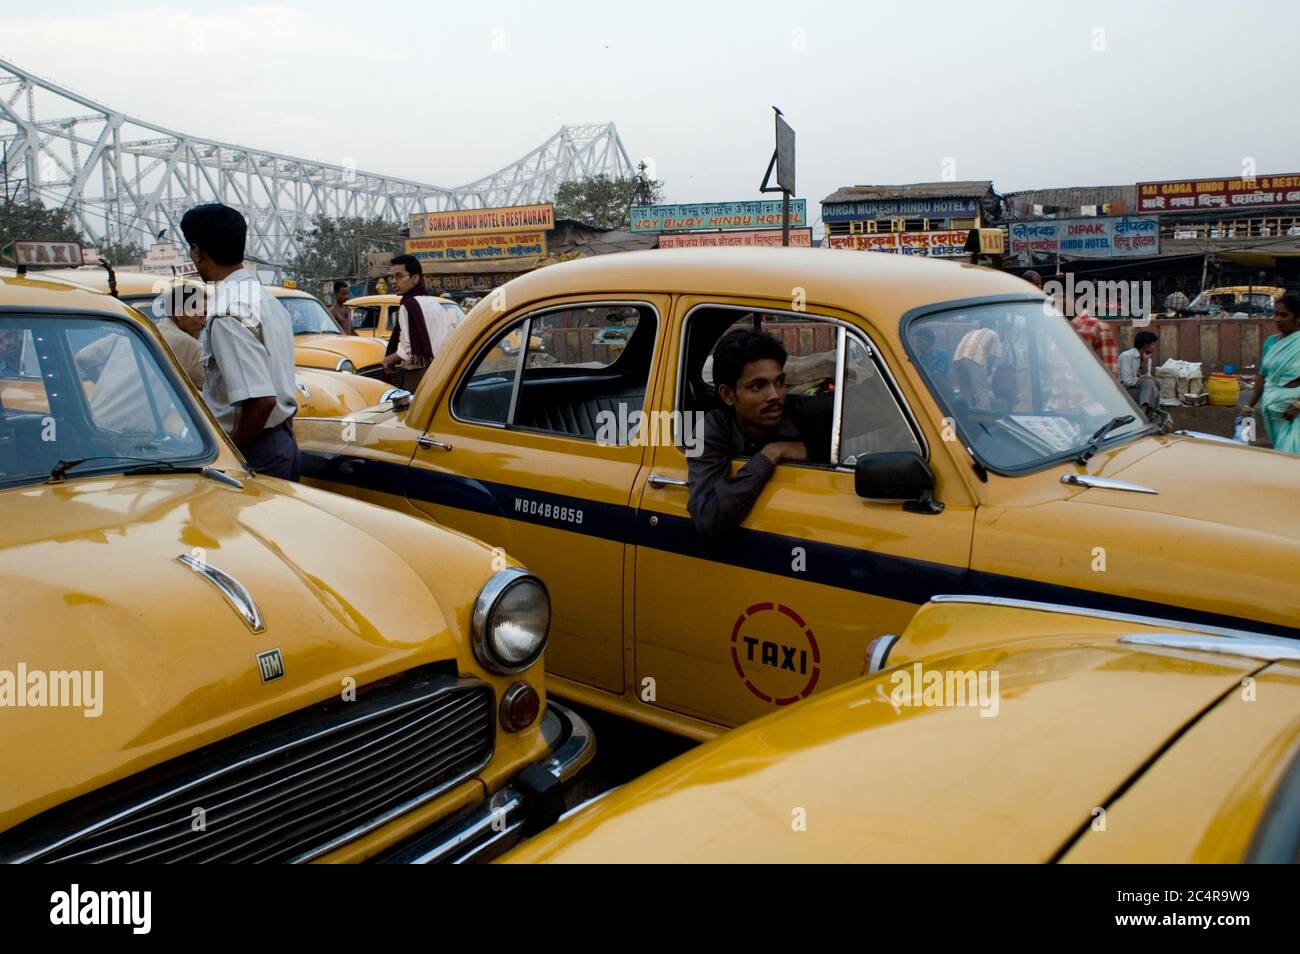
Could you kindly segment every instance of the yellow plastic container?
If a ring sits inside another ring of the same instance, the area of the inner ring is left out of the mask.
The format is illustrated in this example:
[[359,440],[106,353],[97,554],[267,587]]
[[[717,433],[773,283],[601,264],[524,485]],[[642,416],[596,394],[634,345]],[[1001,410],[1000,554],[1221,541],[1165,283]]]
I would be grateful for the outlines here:
[[1213,373],[1209,379],[1206,386],[1210,405],[1219,406],[1236,406],[1239,399],[1240,387],[1238,378],[1234,375],[1229,375],[1221,373]]

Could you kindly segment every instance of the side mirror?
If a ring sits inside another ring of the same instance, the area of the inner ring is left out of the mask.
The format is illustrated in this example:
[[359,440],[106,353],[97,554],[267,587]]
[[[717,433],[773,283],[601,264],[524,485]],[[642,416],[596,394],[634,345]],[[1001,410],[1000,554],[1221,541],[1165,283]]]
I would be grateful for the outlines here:
[[391,403],[393,410],[401,410],[409,407],[412,399],[412,393],[404,389],[397,388],[393,388],[384,392],[381,398],[381,403]]
[[877,501],[902,501],[906,510],[919,513],[936,514],[943,510],[943,504],[933,500],[934,476],[925,460],[914,451],[863,454],[857,458],[855,470],[855,491],[862,498]]

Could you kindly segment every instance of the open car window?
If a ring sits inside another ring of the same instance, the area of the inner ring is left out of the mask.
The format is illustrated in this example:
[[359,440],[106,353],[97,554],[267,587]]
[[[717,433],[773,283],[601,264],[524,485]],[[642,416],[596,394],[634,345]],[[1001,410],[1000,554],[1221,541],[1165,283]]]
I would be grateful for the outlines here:
[[560,436],[625,445],[635,437],[636,419],[631,415],[643,409],[653,358],[658,319],[653,309],[644,305],[597,305],[550,310],[521,319],[496,335],[459,384],[451,409],[458,419],[546,432]]
[[379,319],[380,306],[364,306],[360,307],[351,307],[350,312],[350,319],[354,330],[377,328]]
[[873,349],[863,336],[827,319],[806,315],[705,307],[692,312],[687,321],[685,346],[686,360],[677,403],[684,413],[703,414],[723,406],[713,376],[713,353],[723,336],[738,329],[754,330],[774,336],[786,350],[787,409],[792,399],[814,410],[808,417],[818,422],[817,432],[805,435],[814,466],[851,466],[862,453],[908,450],[923,455],[923,450]]

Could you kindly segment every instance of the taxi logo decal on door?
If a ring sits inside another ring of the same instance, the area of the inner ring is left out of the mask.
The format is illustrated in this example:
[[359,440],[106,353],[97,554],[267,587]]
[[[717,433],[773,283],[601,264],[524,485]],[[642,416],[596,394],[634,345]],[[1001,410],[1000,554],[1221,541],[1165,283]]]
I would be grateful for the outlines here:
[[788,705],[807,697],[813,692],[820,676],[820,651],[812,630],[797,612],[785,605],[767,602],[753,605],[739,615],[731,633],[730,648],[732,661],[738,675],[748,690],[763,701],[775,705]]

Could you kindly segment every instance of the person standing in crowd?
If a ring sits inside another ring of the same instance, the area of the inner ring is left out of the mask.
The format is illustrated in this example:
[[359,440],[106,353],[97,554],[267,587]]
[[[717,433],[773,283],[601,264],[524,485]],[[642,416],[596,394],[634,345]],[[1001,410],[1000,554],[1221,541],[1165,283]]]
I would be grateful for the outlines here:
[[201,340],[205,372],[203,398],[254,472],[296,481],[300,471],[300,455],[291,426],[297,407],[294,372],[295,358],[292,319],[282,305],[243,267],[247,229],[245,218],[235,209],[215,203],[193,207],[182,216],[181,229],[190,247],[191,259],[205,282],[215,283],[207,324]]
[[1043,286],[1043,280],[1040,274],[1034,270],[1030,270],[1023,273],[1022,278],[1036,287],[1037,289],[1042,290]]
[[1091,347],[1113,378],[1118,378],[1118,344],[1114,332],[1106,322],[1093,317],[1076,301],[1073,308],[1073,317],[1066,316],[1077,334]]
[[1259,405],[1267,433],[1275,450],[1300,456],[1300,294],[1291,291],[1274,301],[1274,318],[1279,332],[1265,341],[1263,357],[1252,395],[1242,410],[1252,412]]
[[1119,381],[1146,414],[1148,420],[1155,420],[1159,410],[1159,388],[1152,374],[1152,361],[1158,336],[1149,331],[1140,331],[1135,335],[1133,347],[1120,354],[1118,359]]
[[992,383],[996,368],[1003,356],[1002,342],[990,319],[981,319],[979,326],[963,335],[952,355],[950,381],[965,402],[972,408],[987,409],[992,408]]
[[199,339],[206,324],[204,309],[204,289],[199,285],[186,283],[173,286],[156,299],[151,307],[155,316],[160,316],[157,326],[162,336],[173,353],[179,366],[198,390],[202,391],[205,383],[203,352]]
[[338,325],[341,332],[346,335],[354,335],[358,334],[352,326],[350,310],[347,306],[349,295],[349,290],[347,282],[342,280],[336,280],[333,285],[334,304],[328,309]]
[[952,360],[952,355],[948,350],[937,346],[934,330],[926,327],[919,327],[911,337],[916,351],[917,363],[924,368],[938,381],[945,382]]
[[424,284],[421,264],[415,256],[407,254],[392,258],[388,279],[393,292],[401,296],[397,323],[390,337],[383,363],[397,385],[408,391],[414,392],[427,369],[450,333],[454,324],[451,314],[429,292]]

